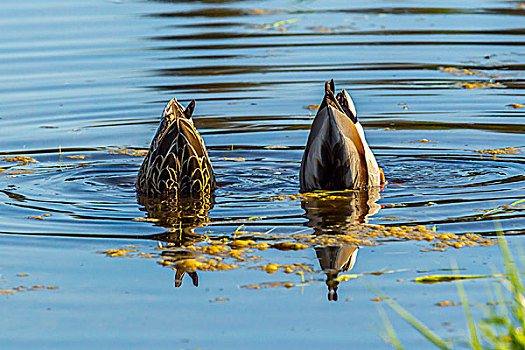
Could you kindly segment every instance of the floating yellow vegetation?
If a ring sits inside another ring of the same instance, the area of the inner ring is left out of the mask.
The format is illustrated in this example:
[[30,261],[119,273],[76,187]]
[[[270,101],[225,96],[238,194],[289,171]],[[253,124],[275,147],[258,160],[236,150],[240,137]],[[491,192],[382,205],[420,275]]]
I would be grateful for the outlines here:
[[[444,251],[445,248],[460,248],[464,247],[490,245],[494,241],[475,234],[456,235],[449,233],[439,233],[434,229],[430,229],[422,225],[406,226],[357,225],[346,233],[321,235],[311,232],[299,231],[295,233],[271,233],[275,230],[263,232],[246,232],[242,225],[228,235],[234,239],[225,237],[215,238],[201,236],[199,241],[194,240],[173,244],[168,242],[161,244],[151,253],[139,252],[140,247],[132,246],[125,246],[121,249],[115,249],[98,252],[112,258],[117,257],[131,258],[135,257],[155,259],[159,265],[170,268],[179,273],[184,272],[193,273],[199,271],[222,271],[240,268],[256,269],[269,274],[283,273],[300,275],[304,285],[304,275],[318,273],[308,266],[301,263],[281,264],[271,261],[260,264],[261,258],[255,252],[270,249],[285,251],[295,251],[311,248],[361,246],[369,246],[376,245],[383,239],[426,241],[434,247],[429,250]],[[341,282],[367,275],[378,276],[396,271],[386,270],[353,274],[341,274],[336,281]],[[438,278],[434,276],[426,276],[426,283],[437,283]],[[268,288],[262,285],[242,286],[248,289]],[[417,279],[418,283],[425,283],[425,277]]]
[[345,282],[349,280],[358,278],[362,276],[367,275],[379,276],[384,274],[388,274],[396,272],[397,271],[390,270],[386,270],[388,271],[380,271],[368,272],[357,274],[343,274],[338,276],[335,280],[339,282]]
[[[18,169],[7,171],[4,169],[0,169],[0,173],[10,176],[15,175],[27,174],[36,172],[34,171],[36,170],[28,169]],[[19,164],[22,165],[27,165],[25,164]]]
[[453,67],[447,67],[440,70],[443,72],[450,73],[456,76],[469,75],[477,75],[481,73],[482,72],[465,69],[461,69]]
[[204,257],[194,258],[180,260],[175,263],[173,269],[176,270],[180,269],[184,271],[193,272],[198,270],[205,271],[216,271],[229,270],[238,268],[238,266],[234,264],[228,264],[223,262],[219,259],[205,259]]
[[517,154],[519,153],[519,149],[514,147],[506,147],[508,148],[496,149],[476,150],[474,150],[474,152],[482,154],[490,154],[494,156],[504,154]]
[[13,289],[1,289],[0,287],[0,294],[3,295],[10,295],[15,293],[17,292]]
[[[298,19],[287,19],[289,20],[284,20],[275,22],[270,24],[267,24],[259,26],[253,26],[254,29],[260,29],[277,28],[287,24],[290,24],[298,21]],[[286,29],[284,28],[278,28],[281,30]]]
[[316,26],[308,28],[315,31],[318,31],[328,33],[332,32],[332,29],[330,28],[325,27],[321,26]]
[[277,272],[278,269],[280,265],[275,263],[271,263],[265,266],[261,266],[261,269],[270,274]]
[[321,32],[326,33],[330,33],[334,31],[341,30],[347,30],[351,28],[348,26],[341,26],[330,28],[331,27],[317,26],[313,26],[308,28],[309,29],[313,31]]
[[259,15],[264,15],[277,13],[281,13],[283,12],[282,10],[278,10],[266,9],[252,8],[254,9],[250,9],[249,12],[250,14]]
[[263,148],[268,149],[286,149],[290,148],[289,146],[279,145],[269,145],[271,146],[266,146]]
[[[247,239],[249,240],[242,240],[238,239],[233,241],[228,244],[232,249],[247,248],[245,247],[255,246],[258,244],[253,240]],[[215,248],[219,249],[217,248],[220,248],[216,246]]]
[[0,295],[12,295],[16,293],[40,290],[56,290],[60,288],[56,286],[53,286],[33,285],[35,286],[30,287],[22,286],[15,287],[11,289],[4,289],[0,288]]
[[29,219],[40,220],[45,220],[45,218],[41,216],[29,216],[25,218]]
[[371,301],[378,302],[382,301],[383,300],[387,299],[389,298],[377,297],[372,299],[371,300]]
[[422,249],[419,251],[424,252],[429,252],[434,251],[443,252],[446,250],[442,248],[432,248],[430,249]]
[[328,200],[328,201],[332,200],[347,199],[351,196],[358,191],[350,189],[340,191],[333,191],[319,190],[311,192],[300,193],[292,195],[285,196],[293,200],[297,199],[297,197],[303,197],[307,199]]
[[519,205],[520,203],[524,203],[525,199],[523,199],[514,202],[510,204],[502,205],[492,209],[484,210],[475,210],[484,212],[484,216],[489,214],[492,213],[500,211],[511,210],[525,207],[524,205]]
[[302,274],[305,272],[314,273],[314,271],[309,267],[303,264],[299,263],[297,263],[289,265],[283,265],[275,263],[270,263],[267,265],[263,265],[258,267],[269,274],[272,274],[280,270],[281,270],[286,273],[291,273],[295,271],[298,274]]
[[132,219],[134,220],[132,221],[143,222],[157,222],[160,220],[156,218],[137,217]]
[[345,282],[352,279],[355,279],[361,276],[361,274],[341,274],[343,275],[339,275],[336,279],[336,281],[341,282]]
[[245,159],[241,157],[235,158],[223,157],[223,160],[229,161],[240,162],[244,162],[245,160]]
[[241,288],[246,289],[261,289],[261,286],[257,285],[244,285],[242,286],[241,287]]
[[4,157],[3,156],[2,161],[7,162],[15,162],[19,164],[20,165],[27,165],[31,163],[37,163],[39,162],[30,157],[24,156],[16,156],[12,157]]
[[385,274],[390,274],[395,272],[397,271],[391,270],[384,270],[382,271],[378,271],[362,273],[362,275],[370,275],[379,276]]
[[496,83],[484,82],[475,82],[471,83],[467,82],[458,82],[454,85],[460,87],[467,89],[485,88],[498,87],[502,85],[498,82]]
[[72,155],[70,156],[66,156],[66,158],[73,159],[85,159],[85,156],[83,155]]
[[515,104],[511,104],[507,105],[515,109],[524,108],[525,108],[525,104],[521,104],[513,103]]
[[255,290],[259,289],[283,287],[289,289],[287,288],[291,288],[295,286],[293,283],[289,282],[265,282],[263,283],[251,285],[245,285],[241,286],[241,288],[246,289],[255,289]]
[[295,251],[309,248],[309,246],[305,244],[293,242],[279,242],[281,243],[276,243],[271,245],[271,247],[279,250],[286,251],[295,250]]
[[442,307],[447,306],[455,306],[460,305],[457,302],[445,301],[441,302],[436,303],[436,306]]
[[229,301],[229,298],[219,297],[218,297],[214,299],[209,301],[211,303],[220,302]]
[[311,105],[306,106],[303,108],[310,110],[316,110],[321,106],[318,104],[313,104]]
[[100,254],[104,254],[107,256],[112,258],[115,257],[122,257],[127,255],[128,253],[132,252],[136,252],[139,250],[135,249],[113,249],[109,250],[96,252]]
[[295,241],[318,246],[344,246],[346,245],[365,246],[377,245],[376,240],[384,238],[393,238],[403,240],[427,241],[432,243],[435,248],[461,248],[471,246],[483,246],[492,245],[493,241],[476,234],[468,233],[461,236],[449,233],[440,233],[430,230],[424,226],[420,225],[414,226],[393,226],[387,227],[380,225],[370,225],[357,226],[353,232],[344,234],[331,235],[297,234],[293,235]]
[[[471,76],[484,77],[495,78],[499,76],[491,76],[483,72],[466,69],[451,67],[441,68],[442,72],[450,73],[456,76]],[[498,87],[503,85],[498,82],[494,83],[490,82],[458,82],[454,85],[460,87],[467,89],[485,88]]]
[[113,154],[115,154],[131,156],[136,157],[144,157],[147,155],[148,151],[149,150],[144,150],[128,148],[124,148],[126,149],[118,150],[113,150],[108,153]]
[[419,277],[414,280],[414,282],[424,284],[433,284],[445,282],[451,282],[463,280],[476,279],[482,278],[499,277],[503,277],[506,275],[500,274],[495,274],[491,275],[431,275]]

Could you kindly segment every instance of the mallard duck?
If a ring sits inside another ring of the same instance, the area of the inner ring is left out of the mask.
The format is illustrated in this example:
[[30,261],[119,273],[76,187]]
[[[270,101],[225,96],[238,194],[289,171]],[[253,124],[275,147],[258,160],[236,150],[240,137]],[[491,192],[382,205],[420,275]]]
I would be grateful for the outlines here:
[[366,141],[363,128],[358,121],[355,106],[349,94],[344,89],[335,96],[335,85],[333,79],[325,84],[325,95],[312,124],[305,151],[302,160],[300,171],[300,188],[303,193],[314,190],[329,190],[362,189],[380,185],[385,182],[384,175]]
[[193,123],[192,116],[195,106],[194,100],[185,108],[174,98],[167,105],[164,110],[159,127],[152,141],[148,152],[142,164],[138,174],[136,184],[137,193],[140,197],[165,199],[198,198],[209,196],[215,187],[215,178],[213,169],[203,140]]

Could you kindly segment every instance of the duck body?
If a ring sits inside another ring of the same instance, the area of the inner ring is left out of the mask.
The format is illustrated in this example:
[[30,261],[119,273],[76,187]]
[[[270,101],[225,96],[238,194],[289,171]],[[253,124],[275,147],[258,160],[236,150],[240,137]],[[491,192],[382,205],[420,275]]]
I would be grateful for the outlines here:
[[139,197],[146,198],[166,199],[199,198],[211,195],[216,185],[214,172],[203,140],[193,123],[192,116],[196,101],[192,101],[185,109],[174,97],[167,105],[162,116],[159,127],[152,141],[148,152],[140,168],[135,186]]
[[312,124],[304,154],[302,159],[300,171],[300,188],[302,193],[315,190],[330,190],[363,189],[375,186],[380,186],[384,181],[384,175],[366,141],[363,128],[358,121],[355,106],[349,94],[344,89],[335,96],[335,84],[333,80],[325,83],[325,95]]

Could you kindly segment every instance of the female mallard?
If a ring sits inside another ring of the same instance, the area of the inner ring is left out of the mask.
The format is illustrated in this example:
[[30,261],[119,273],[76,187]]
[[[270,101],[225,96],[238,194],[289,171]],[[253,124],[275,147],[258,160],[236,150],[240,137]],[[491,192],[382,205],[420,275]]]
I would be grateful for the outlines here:
[[353,102],[348,93],[343,90],[335,96],[335,86],[333,78],[329,84],[328,80],[325,85],[325,95],[313,122],[308,139],[300,170],[300,188],[302,192],[317,190],[330,190],[361,189],[373,186],[379,186],[385,182],[384,175],[366,141],[363,129],[357,119],[357,113]]
[[136,186],[138,195],[147,198],[170,198],[174,199],[185,198],[201,198],[205,196],[209,196],[215,187],[215,176],[202,138],[196,129],[191,118],[195,107],[195,100],[191,101],[185,110],[174,97],[167,105],[162,116],[159,127],[152,141],[147,155],[142,164],[137,177]]

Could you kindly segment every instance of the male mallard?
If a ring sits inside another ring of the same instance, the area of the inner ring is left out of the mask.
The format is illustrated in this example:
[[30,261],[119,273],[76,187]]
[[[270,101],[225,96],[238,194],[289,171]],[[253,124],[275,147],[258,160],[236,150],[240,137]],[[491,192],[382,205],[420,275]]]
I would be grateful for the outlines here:
[[357,119],[357,113],[353,102],[348,93],[343,90],[335,96],[335,85],[333,79],[325,84],[325,95],[314,120],[312,125],[303,157],[300,170],[300,188],[302,192],[317,190],[330,190],[361,189],[373,186],[380,186],[384,181],[384,175],[366,141],[363,129]]
[[186,198],[201,198],[205,196],[209,196],[215,187],[215,176],[202,138],[196,129],[191,118],[195,107],[195,100],[191,101],[185,110],[174,97],[167,105],[162,116],[159,127],[152,141],[147,155],[142,164],[137,177],[136,186],[138,195],[147,198],[173,199]]

